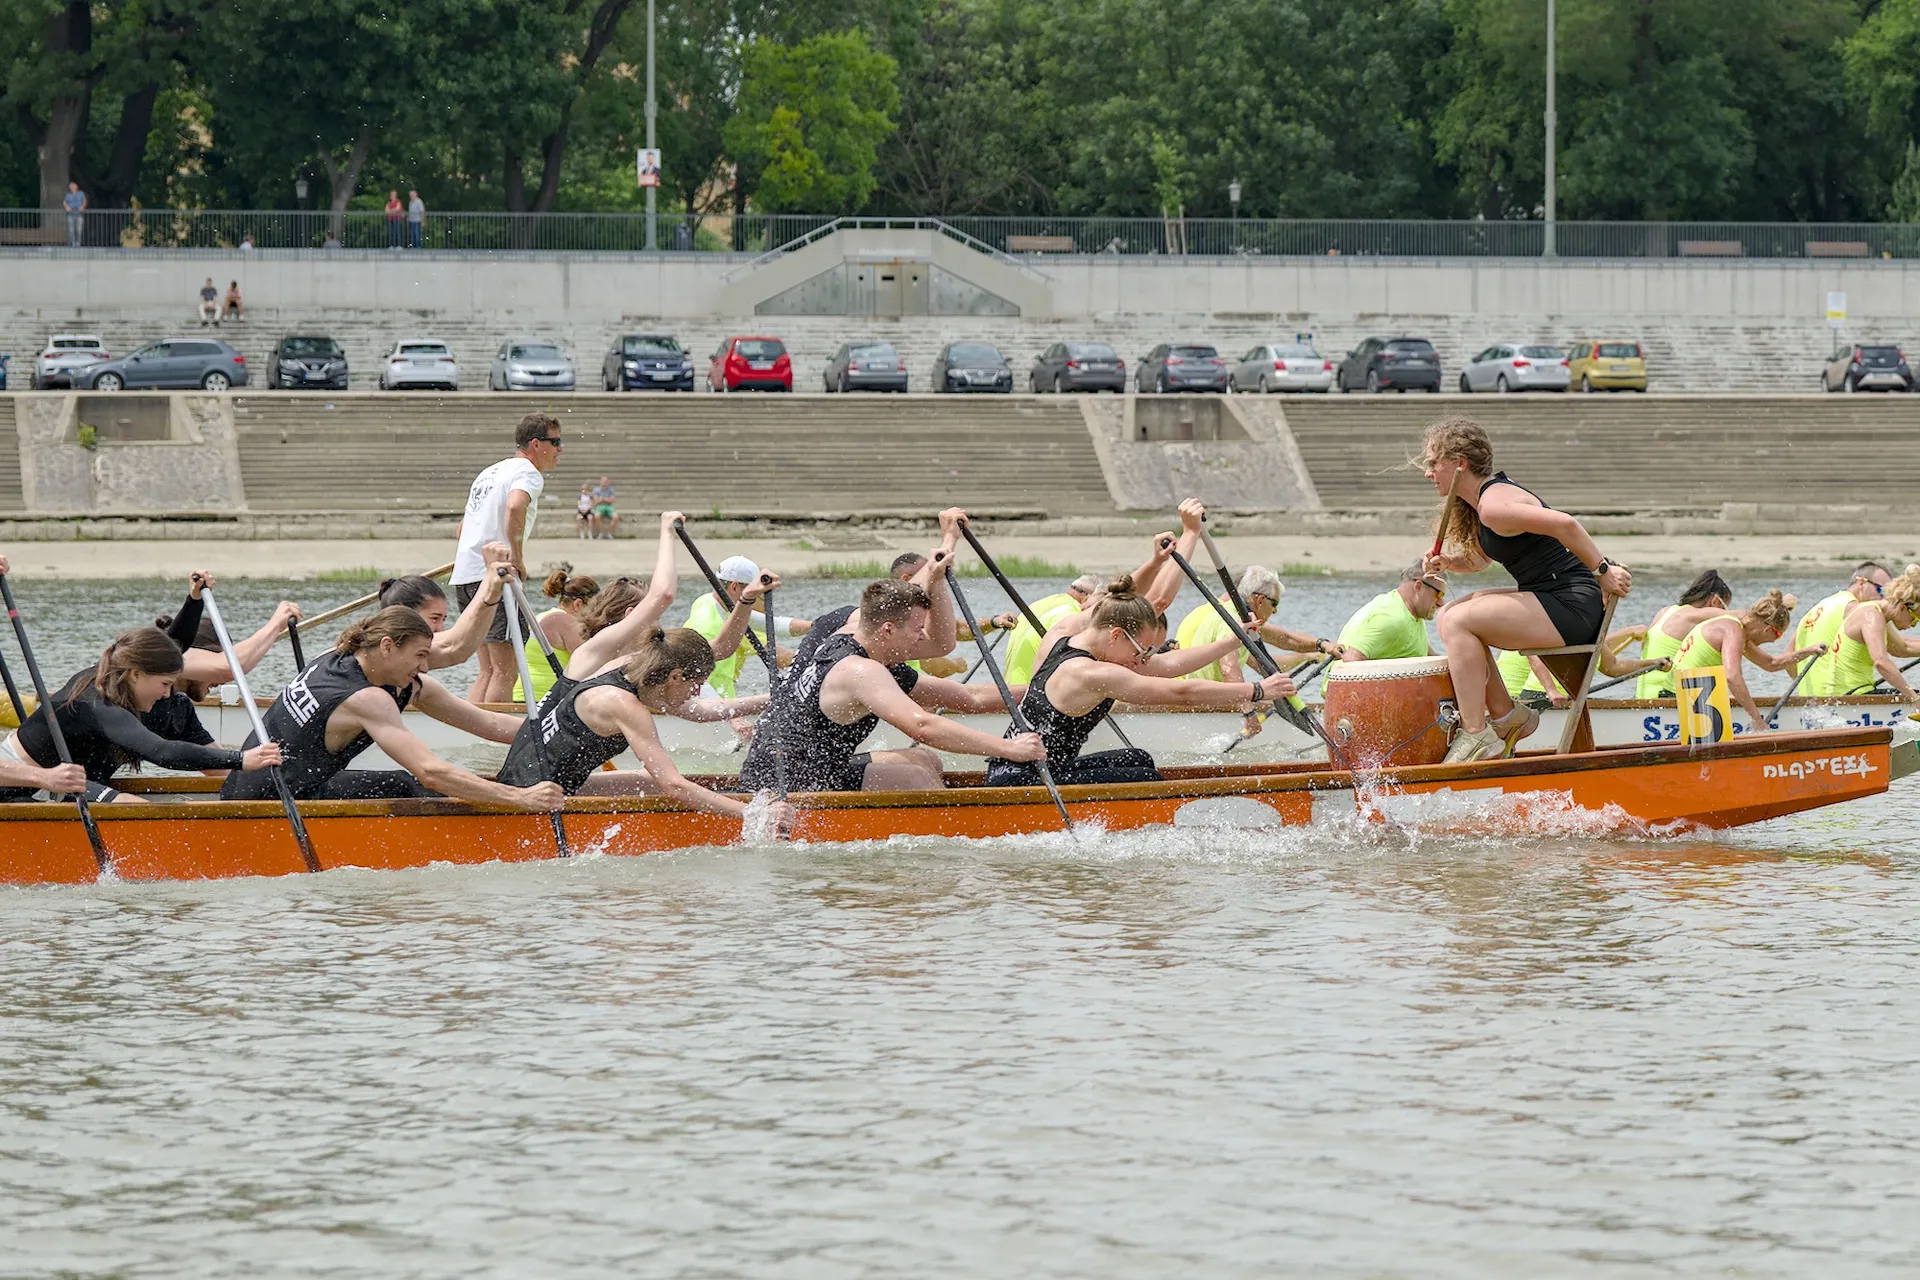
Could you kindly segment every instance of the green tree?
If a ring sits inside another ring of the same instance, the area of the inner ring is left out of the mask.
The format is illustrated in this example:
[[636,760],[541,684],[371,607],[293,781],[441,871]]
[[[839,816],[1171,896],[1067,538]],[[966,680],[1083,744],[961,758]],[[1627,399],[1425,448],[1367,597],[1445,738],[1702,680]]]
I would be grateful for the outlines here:
[[745,60],[737,110],[724,128],[723,139],[753,191],[757,206],[767,211],[833,212],[859,209],[875,189],[878,149],[893,132],[900,100],[895,59],[873,48],[864,33],[848,32],[812,36],[788,47],[767,39],[754,42]]

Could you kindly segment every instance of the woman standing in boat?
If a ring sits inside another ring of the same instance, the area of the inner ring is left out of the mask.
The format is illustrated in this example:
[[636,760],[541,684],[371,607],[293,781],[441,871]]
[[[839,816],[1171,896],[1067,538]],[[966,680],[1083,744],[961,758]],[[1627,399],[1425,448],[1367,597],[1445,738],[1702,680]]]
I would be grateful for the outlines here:
[[[1700,624],[1729,612],[1732,598],[1731,588],[1715,568],[1701,573],[1682,594],[1677,604],[1663,607],[1649,623],[1642,645],[1642,660],[1672,659],[1689,633]],[[1661,699],[1675,696],[1670,662],[1666,667],[1645,672],[1636,683],[1635,696],[1642,699]]]
[[[539,782],[557,783],[567,794],[610,795],[658,792],[697,810],[743,819],[747,805],[691,781],[680,773],[660,741],[653,719],[657,714],[681,715],[706,683],[717,660],[708,639],[687,627],[664,631],[656,627],[634,652],[615,668],[575,683],[545,706],[539,719],[523,722],[498,777],[502,784],[524,787]],[[644,771],[603,771],[601,766],[631,749]],[[776,802],[771,815],[779,831],[790,830],[793,810],[783,802]]]
[[1871,692],[1878,680],[1883,680],[1907,703],[1917,703],[1920,699],[1899,668],[1895,658],[1920,656],[1920,645],[1897,634],[1913,626],[1920,615],[1920,565],[1909,565],[1903,573],[1884,588],[1884,598],[1850,603],[1830,649],[1823,650],[1830,658],[1815,665],[1811,679],[1818,681],[1824,676],[1822,686],[1811,691],[1818,696],[1847,696]]
[[1744,676],[1744,661],[1750,661],[1763,670],[1779,672],[1821,652],[1818,645],[1810,645],[1776,658],[1759,646],[1782,638],[1790,622],[1796,598],[1773,588],[1749,609],[1713,616],[1693,627],[1681,643],[1674,657],[1673,678],[1677,688],[1686,671],[1715,667],[1724,667],[1731,701],[1746,711],[1754,731],[1764,731],[1773,727],[1753,699]]
[[[121,766],[145,762],[180,771],[259,769],[281,762],[282,750],[277,743],[250,746],[246,751],[162,738],[141,721],[162,700],[171,695],[184,667],[181,650],[167,634],[156,628],[141,628],[121,634],[106,650],[96,665],[77,674],[49,698],[73,760],[86,770],[88,799],[98,803],[132,799],[108,785]],[[0,753],[17,762],[52,768],[60,762],[47,721],[49,708],[42,704],[0,746]],[[9,789],[0,793],[0,801],[32,799],[33,792]]]
[[[436,719],[487,740],[511,743],[521,719],[468,704],[427,675],[433,634],[424,618],[412,608],[393,606],[346,628],[330,652],[313,661],[262,715],[268,734],[285,747],[283,774],[296,799],[410,798],[435,794],[539,810],[557,809],[565,797],[551,782],[524,787],[506,787],[439,759],[404,724],[400,713],[410,705]],[[244,772],[230,773],[220,791],[223,799],[273,799],[277,790],[262,766],[249,761]],[[348,767],[359,754],[375,743],[404,770],[356,770]]]
[[[1019,706],[1041,740],[1055,781],[1059,785],[1160,781],[1153,757],[1135,747],[1082,755],[1081,749],[1116,700],[1138,705],[1230,708],[1292,695],[1296,687],[1287,675],[1279,672],[1258,682],[1179,678],[1239,648],[1233,635],[1191,650],[1158,653],[1167,633],[1164,618],[1149,599],[1137,593],[1131,575],[1112,581],[1092,609],[1085,628],[1053,645],[1035,671]],[[1023,761],[989,759],[987,777],[989,786],[1036,785],[1040,780],[1036,766]]]
[[1489,652],[1592,644],[1598,639],[1605,612],[1604,596],[1625,596],[1631,588],[1631,573],[1604,556],[1577,518],[1547,506],[1539,497],[1495,470],[1492,446],[1484,428],[1468,418],[1452,416],[1428,427],[1421,461],[1426,476],[1447,500],[1442,514],[1443,552],[1424,559],[1428,571],[1471,574],[1498,563],[1513,576],[1517,587],[1477,591],[1448,604],[1438,613],[1438,628],[1446,651],[1461,723],[1446,759],[1451,763],[1501,757],[1537,727],[1538,712],[1513,702]]

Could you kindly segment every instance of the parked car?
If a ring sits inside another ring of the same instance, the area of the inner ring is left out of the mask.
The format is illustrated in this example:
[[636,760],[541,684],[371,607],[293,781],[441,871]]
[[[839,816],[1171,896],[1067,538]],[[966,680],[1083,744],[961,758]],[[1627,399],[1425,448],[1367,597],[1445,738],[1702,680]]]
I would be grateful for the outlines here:
[[1371,393],[1390,390],[1418,389],[1437,394],[1441,383],[1441,363],[1429,340],[1404,337],[1369,337],[1342,360],[1337,372],[1337,383],[1342,392],[1364,388]]
[[1011,394],[1013,383],[1011,368],[1004,355],[994,345],[973,341],[951,343],[941,349],[932,366],[930,386],[933,391],[944,393],[981,392]]
[[1902,350],[1896,346],[1880,344],[1856,344],[1838,354],[1822,371],[1822,387],[1827,392],[1849,392],[1877,390],[1908,391],[1913,390],[1913,377]]
[[1642,347],[1636,342],[1598,342],[1582,340],[1568,351],[1570,379],[1583,392],[1602,390],[1628,390],[1646,392],[1648,378]]
[[269,356],[266,377],[268,387],[285,389],[346,390],[350,384],[347,355],[335,340],[326,336],[294,336],[284,337],[276,343]]
[[539,390],[575,390],[576,376],[572,363],[561,348],[555,344],[535,339],[515,338],[502,343],[493,359],[489,375],[489,389],[504,391]]
[[459,372],[457,361],[445,342],[428,339],[403,339],[396,341],[384,359],[379,384],[381,390],[424,389],[458,390]]
[[1230,370],[1228,388],[1230,392],[1327,392],[1333,384],[1334,366],[1310,345],[1270,343],[1256,346],[1241,356]]
[[777,338],[742,336],[723,339],[711,357],[707,377],[709,389],[718,392],[730,392],[751,389],[792,392],[793,378],[791,359],[782,341]]
[[1159,344],[1142,359],[1136,371],[1136,386],[1143,394],[1150,389],[1163,395],[1181,389],[1226,393],[1230,369],[1213,346],[1201,344]]
[[111,357],[98,335],[86,334],[51,334],[44,347],[36,357],[29,379],[29,389],[42,389],[73,386],[72,370]]
[[248,384],[248,373],[244,355],[230,345],[216,340],[197,338],[168,340],[145,345],[126,356],[77,366],[69,373],[75,388],[111,392],[126,389],[181,389],[198,387],[214,392]]
[[1502,393],[1536,390],[1565,392],[1569,384],[1569,359],[1558,347],[1542,344],[1500,343],[1483,349],[1463,366],[1459,381],[1460,392],[1493,391]]
[[0,353],[0,391],[8,390],[8,368],[11,358],[10,354]]
[[690,392],[694,390],[694,369],[691,359],[674,336],[659,334],[628,334],[617,338],[603,360],[602,385],[606,391],[623,391],[639,389],[675,390]]
[[892,345],[881,342],[842,343],[823,370],[823,390],[842,393],[864,390],[905,393],[908,389],[909,375],[906,362]]
[[1126,369],[1124,361],[1111,346],[1103,343],[1055,343],[1037,356],[1029,375],[1029,388],[1031,392],[1104,391],[1123,393],[1126,387]]

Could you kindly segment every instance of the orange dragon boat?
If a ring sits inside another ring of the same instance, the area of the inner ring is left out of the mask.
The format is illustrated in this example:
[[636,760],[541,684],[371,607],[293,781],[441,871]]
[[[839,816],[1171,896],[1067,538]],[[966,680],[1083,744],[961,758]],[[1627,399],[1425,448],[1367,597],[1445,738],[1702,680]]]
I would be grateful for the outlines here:
[[[1361,775],[1329,769],[1324,762],[1169,769],[1161,783],[1064,787],[1063,798],[1074,821],[1109,831],[1213,823],[1248,829],[1370,817],[1430,830],[1519,834],[1538,829],[1614,834],[1730,827],[1872,796],[1920,766],[1920,745],[1893,746],[1887,727],[1755,735],[1711,746],[1632,745],[1565,754],[1529,753],[1505,760],[1402,767]],[[306,868],[278,803],[206,800],[216,781],[204,778],[157,778],[129,784],[155,802],[94,807],[110,862],[103,871],[71,805],[0,804],[0,883],[92,883],[104,875],[136,881],[303,874]],[[446,800],[304,802],[300,805],[321,867],[390,869],[553,858],[557,851],[547,815]],[[901,835],[978,838],[1058,831],[1062,821],[1044,788],[986,788],[979,774],[951,774],[945,791],[796,795],[796,840],[855,843]],[[565,828],[575,854],[631,855],[736,842],[739,824],[655,797],[575,798],[565,808]]]

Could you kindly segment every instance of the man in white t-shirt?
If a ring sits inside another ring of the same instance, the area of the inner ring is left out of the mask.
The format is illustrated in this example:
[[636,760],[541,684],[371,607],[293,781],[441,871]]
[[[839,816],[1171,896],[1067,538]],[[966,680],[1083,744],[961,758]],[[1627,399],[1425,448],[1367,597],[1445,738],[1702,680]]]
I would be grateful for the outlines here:
[[[486,569],[481,549],[490,542],[504,542],[511,548],[513,569],[523,581],[527,575],[524,546],[533,529],[545,476],[559,461],[562,444],[559,423],[549,415],[534,413],[522,418],[515,431],[516,454],[484,469],[473,482],[461,524],[452,581],[458,606],[464,611],[478,594]],[[503,604],[479,651],[479,672],[468,698],[473,703],[508,701],[517,671],[516,660],[507,641],[507,606]]]

